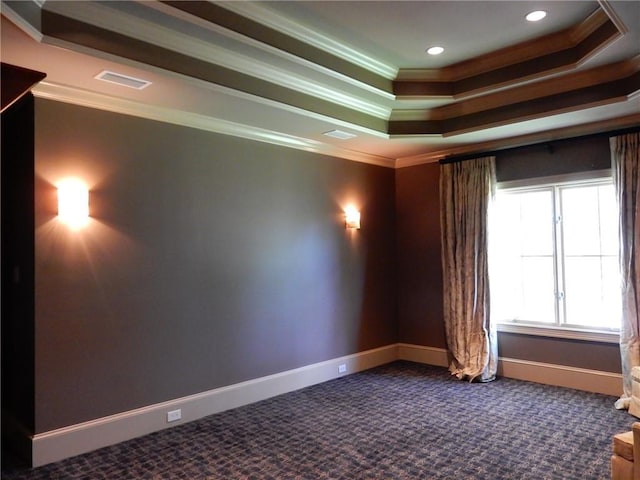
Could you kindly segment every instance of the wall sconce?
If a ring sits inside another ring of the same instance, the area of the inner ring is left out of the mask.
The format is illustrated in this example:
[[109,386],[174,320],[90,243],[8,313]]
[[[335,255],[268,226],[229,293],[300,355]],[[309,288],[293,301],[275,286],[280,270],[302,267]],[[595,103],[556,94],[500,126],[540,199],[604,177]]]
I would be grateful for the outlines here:
[[57,187],[58,201],[58,214],[59,220],[74,230],[83,227],[88,223],[89,213],[89,194],[87,185],[78,179],[73,178],[65,179],[58,183]]
[[345,210],[345,222],[346,228],[355,229],[360,229],[360,212],[353,206],[348,206]]

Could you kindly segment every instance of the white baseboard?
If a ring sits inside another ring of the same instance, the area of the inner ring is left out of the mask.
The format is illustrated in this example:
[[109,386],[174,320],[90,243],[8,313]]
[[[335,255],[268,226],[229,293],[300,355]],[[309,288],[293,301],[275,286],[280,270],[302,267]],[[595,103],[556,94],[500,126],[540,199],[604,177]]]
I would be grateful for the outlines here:
[[424,346],[420,345],[400,343],[398,346],[398,359],[437,366],[448,367],[449,363],[447,350],[442,348]]
[[[114,444],[230,409],[371,368],[398,360],[404,360],[445,367],[449,364],[447,349],[400,343],[346,356],[177,399],[35,435],[32,439],[32,462],[34,467],[40,466]],[[505,358],[499,358],[498,372],[500,376],[618,396],[622,388],[622,376],[618,374],[536,362]],[[181,409],[182,417],[178,422],[167,423],[167,411]],[[344,373],[338,373],[338,367],[344,364],[346,368]]]
[[[391,345],[354,354],[220,388],[90,421],[34,435],[32,439],[32,463],[34,467],[40,466],[187,422],[226,410],[262,400],[339,377],[395,361],[397,357],[397,344]],[[182,417],[179,421],[167,423],[167,412],[181,409]],[[346,368],[345,372],[339,374],[339,366],[344,364]]]
[[[498,376],[569,388],[615,396],[619,396],[622,392],[622,375],[620,374],[545,363],[500,357],[498,364]],[[439,366],[448,367],[447,349],[408,344],[398,344],[398,359]]]
[[615,373],[544,363],[507,358],[500,358],[498,365],[498,375],[510,378],[575,389],[614,396],[620,396],[622,392],[622,375]]

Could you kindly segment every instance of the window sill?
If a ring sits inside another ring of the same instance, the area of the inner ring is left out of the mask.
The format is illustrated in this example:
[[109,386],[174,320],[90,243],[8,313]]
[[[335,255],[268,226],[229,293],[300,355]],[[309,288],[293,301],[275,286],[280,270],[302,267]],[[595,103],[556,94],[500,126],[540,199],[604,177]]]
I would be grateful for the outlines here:
[[556,327],[542,326],[520,325],[512,324],[498,323],[497,328],[498,332],[514,333],[519,334],[559,338],[600,342],[605,343],[619,343],[619,332],[609,332],[589,330],[561,328]]

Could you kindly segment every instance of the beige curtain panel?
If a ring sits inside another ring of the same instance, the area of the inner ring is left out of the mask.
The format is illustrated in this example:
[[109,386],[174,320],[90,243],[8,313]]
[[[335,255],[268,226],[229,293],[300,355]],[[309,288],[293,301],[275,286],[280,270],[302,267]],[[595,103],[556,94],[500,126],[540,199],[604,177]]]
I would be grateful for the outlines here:
[[489,381],[494,379],[497,371],[497,341],[496,328],[490,323],[488,264],[488,212],[495,188],[495,157],[487,157],[466,161],[441,165],[440,185],[444,306],[444,319],[448,348],[452,359],[449,369],[451,373],[461,379]]
[[640,398],[633,395],[632,380],[632,368],[640,365],[640,214],[639,210],[640,190],[640,132],[610,138],[610,145],[612,160],[612,169],[619,210],[619,222],[620,248],[619,252],[622,301],[622,313],[620,337],[623,383],[623,395],[616,403],[617,408],[628,408],[633,415],[640,416]]

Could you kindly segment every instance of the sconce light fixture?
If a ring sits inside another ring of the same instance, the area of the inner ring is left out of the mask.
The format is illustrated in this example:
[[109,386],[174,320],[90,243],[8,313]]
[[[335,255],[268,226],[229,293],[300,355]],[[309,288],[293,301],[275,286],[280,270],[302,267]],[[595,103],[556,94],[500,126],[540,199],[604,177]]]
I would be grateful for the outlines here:
[[353,229],[360,229],[360,212],[353,206],[351,205],[345,208],[345,222],[346,228]]
[[58,214],[59,220],[75,230],[81,228],[87,224],[89,216],[89,195],[88,188],[85,183],[78,179],[74,178],[70,178],[60,181],[57,186],[58,200]]

